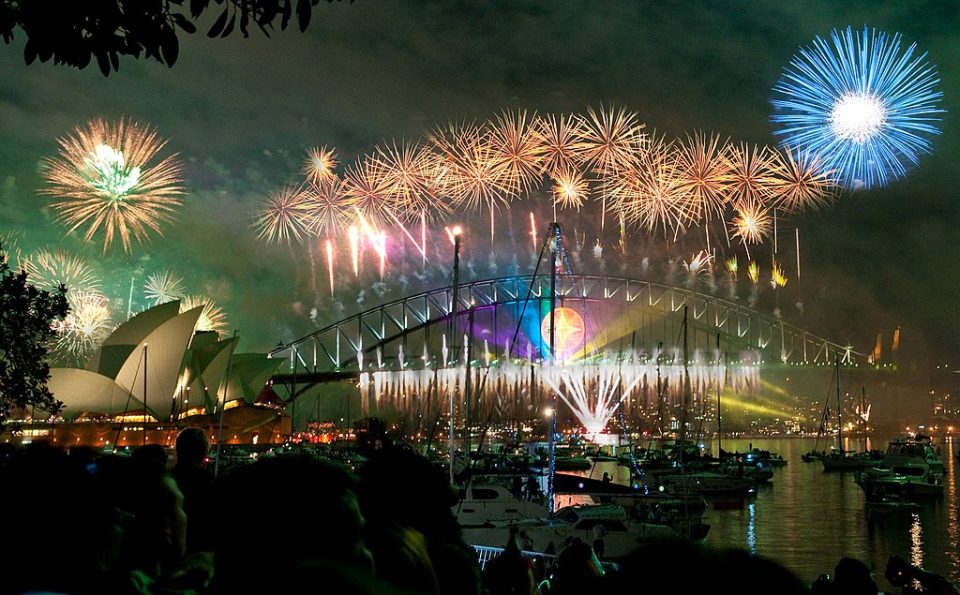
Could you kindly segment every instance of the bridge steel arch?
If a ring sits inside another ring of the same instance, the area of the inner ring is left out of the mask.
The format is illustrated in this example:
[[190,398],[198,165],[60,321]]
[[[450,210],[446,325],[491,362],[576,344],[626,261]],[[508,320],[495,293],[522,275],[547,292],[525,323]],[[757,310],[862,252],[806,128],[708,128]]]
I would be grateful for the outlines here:
[[[640,306],[662,329],[657,338],[649,328],[640,343],[676,338],[684,306],[688,308],[688,326],[694,334],[693,345],[708,346],[719,333],[729,350],[752,350],[760,353],[764,361],[804,365],[832,364],[837,357],[844,365],[854,365],[868,361],[863,354],[737,302],[686,288],[644,280],[592,275],[563,275],[557,279],[557,305],[582,304],[604,302],[604,307]],[[419,293],[365,310],[273,350],[270,357],[287,357],[291,371],[319,375],[353,375],[376,365],[379,369],[438,368],[457,359],[457,345],[450,346],[453,355],[445,362],[423,347],[423,358],[415,347],[405,349],[410,361],[404,362],[402,347],[409,343],[425,346],[432,328],[445,325],[452,338],[453,288],[448,286]],[[508,307],[547,308],[550,300],[550,275],[540,275],[480,280],[461,284],[457,292],[457,329],[463,329],[477,317],[485,318],[497,327],[498,310]],[[495,344],[494,358],[522,356],[517,346]],[[394,344],[401,357],[384,356]],[[427,339],[411,340],[415,336],[425,334]]]

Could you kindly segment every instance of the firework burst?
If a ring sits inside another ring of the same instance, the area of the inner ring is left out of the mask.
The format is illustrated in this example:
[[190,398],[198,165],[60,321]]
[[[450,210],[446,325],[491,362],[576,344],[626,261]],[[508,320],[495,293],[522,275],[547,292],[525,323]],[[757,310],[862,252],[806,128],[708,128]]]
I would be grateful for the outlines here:
[[644,139],[642,131],[646,126],[638,120],[636,112],[628,112],[623,108],[616,109],[612,107],[606,110],[601,106],[598,112],[589,107],[586,116],[581,118],[579,127],[581,134],[579,144],[583,160],[595,171],[602,175],[612,173],[631,165]]
[[773,183],[774,157],[775,153],[765,146],[741,144],[728,146],[725,152],[730,172],[730,183],[728,187],[729,200],[737,210],[755,209],[770,199]]
[[726,267],[728,274],[733,278],[731,279],[736,280],[738,274],[739,266],[737,257],[735,255],[726,260]]
[[144,287],[144,297],[155,305],[157,305],[178,299],[183,296],[183,279],[169,270],[163,270],[149,276]]
[[380,161],[374,157],[366,156],[346,170],[343,193],[351,207],[358,216],[374,227],[382,228],[395,218],[392,211],[397,193],[394,180]]
[[56,359],[73,364],[82,362],[99,347],[112,330],[111,314],[107,300],[100,294],[94,291],[79,291],[70,293],[68,300],[70,311],[64,319],[55,322],[53,326],[56,333],[53,348]]
[[771,274],[771,285],[774,289],[783,287],[787,284],[788,280],[783,269],[774,258],[772,265]]
[[708,275],[714,257],[704,250],[702,250],[692,256],[689,263],[684,262],[683,266],[688,275],[688,285],[693,285],[702,277]]
[[532,186],[538,186],[542,178],[544,148],[535,129],[536,115],[528,119],[526,111],[511,112],[507,111],[498,116],[490,128],[489,139],[496,159],[502,164],[504,184],[511,196],[522,192],[528,193]]
[[439,164],[444,168],[443,188],[457,206],[468,211],[479,211],[485,208],[489,211],[491,238],[494,234],[494,219],[496,211],[502,206],[508,206],[514,187],[506,175],[505,163],[498,157],[483,131],[472,125],[455,126],[451,125],[433,132],[430,140],[440,156]]
[[725,158],[724,148],[726,144],[717,136],[698,133],[693,135],[688,135],[685,144],[678,143],[678,171],[682,187],[689,193],[691,199],[692,217],[696,222],[702,220],[708,222],[714,217],[722,217],[728,197],[728,189],[732,182],[732,178],[729,160]]
[[555,205],[563,208],[572,209],[580,209],[587,199],[589,191],[588,184],[581,173],[575,170],[568,170],[566,171],[560,171],[555,175],[552,190]]
[[214,331],[219,334],[227,329],[227,324],[226,315],[218,305],[211,299],[195,295],[187,295],[182,300],[180,306],[180,312],[182,313],[198,307],[203,306],[203,309],[195,327],[196,331]]
[[272,243],[302,244],[305,237],[310,236],[314,213],[313,209],[314,197],[310,191],[288,186],[277,191],[256,212],[252,226],[256,232],[257,238]]
[[54,291],[61,283],[68,289],[69,293],[97,291],[100,286],[100,281],[92,269],[78,256],[70,254],[60,249],[52,251],[42,250],[21,262],[28,275],[29,279],[32,284],[42,289]]
[[788,148],[778,154],[773,164],[773,173],[770,185],[776,207],[788,213],[795,213],[804,210],[816,210],[829,204],[834,195],[835,182],[832,171],[825,170],[819,158],[808,151],[795,150]]
[[616,213],[627,225],[634,225],[651,232],[661,229],[666,236],[672,231],[674,235],[681,233],[691,221],[692,202],[680,179],[676,153],[673,143],[655,135],[647,141],[639,158],[628,166],[621,166],[615,175],[610,176],[604,193],[611,197],[610,210]]
[[943,110],[937,107],[943,95],[938,89],[939,79],[935,68],[925,61],[926,53],[917,55],[915,43],[901,53],[901,34],[891,36],[866,28],[856,33],[849,27],[844,31],[832,31],[832,44],[818,36],[811,47],[803,48],[791,61],[773,90],[780,95],[772,102],[776,110],[771,121],[783,126],[775,132],[784,139],[782,145],[807,150],[823,159],[825,169],[836,171],[842,185],[850,189],[867,188],[882,185],[905,175],[907,164],[917,164],[919,154],[931,152],[930,137],[940,133],[932,122],[938,121]]
[[107,251],[118,236],[124,251],[130,252],[132,239],[144,243],[151,231],[161,235],[161,224],[170,220],[174,211],[182,202],[181,167],[175,155],[158,160],[158,154],[166,144],[153,129],[128,120],[112,123],[101,120],[93,120],[61,139],[59,156],[45,160],[47,186],[40,191],[55,198],[51,204],[57,214],[57,220],[68,225],[68,234],[85,227],[84,240],[89,241],[102,229],[104,237],[103,252]]
[[423,214],[442,213],[448,207],[441,201],[435,200],[434,190],[436,186],[437,174],[433,171],[434,161],[428,152],[418,145],[406,143],[399,145],[392,143],[384,147],[377,147],[377,160],[384,173],[384,178],[392,194],[390,201],[396,206],[395,210],[403,221],[417,221]]
[[542,148],[543,167],[550,175],[555,177],[561,172],[568,172],[573,171],[581,164],[583,148],[580,140],[583,136],[582,121],[581,117],[570,115],[559,115],[548,114],[536,119],[535,133],[539,138],[539,143]]
[[772,219],[768,210],[761,205],[752,202],[738,205],[734,216],[731,222],[732,237],[737,238],[744,244],[759,244],[772,230]]
[[312,148],[308,151],[302,166],[302,172],[306,177],[308,182],[312,184],[319,185],[336,178],[335,170],[338,164],[335,151],[324,146]]
[[337,178],[332,178],[313,187],[308,196],[306,207],[312,214],[312,229],[316,235],[329,237],[341,234],[351,223],[353,214],[351,202],[344,194],[344,182]]

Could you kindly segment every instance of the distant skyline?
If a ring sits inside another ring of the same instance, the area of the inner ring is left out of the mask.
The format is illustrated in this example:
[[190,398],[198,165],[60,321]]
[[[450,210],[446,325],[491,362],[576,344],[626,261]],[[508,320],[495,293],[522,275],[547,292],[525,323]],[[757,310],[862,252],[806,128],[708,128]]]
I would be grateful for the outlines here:
[[[396,266],[380,288],[369,281],[342,288],[337,303],[319,297],[327,277],[309,272],[309,260],[285,247],[269,247],[257,241],[249,223],[254,208],[279,187],[300,181],[300,163],[310,146],[335,146],[344,164],[386,139],[415,139],[438,124],[487,119],[508,108],[561,114],[612,103],[637,111],[648,128],[671,137],[704,129],[738,141],[773,144],[772,88],[797,50],[834,29],[867,26],[903,35],[905,44],[914,43],[939,70],[945,113],[931,150],[903,180],[881,189],[844,194],[835,205],[790,221],[800,229],[803,276],[784,287],[778,303],[786,319],[814,333],[869,353],[879,332],[887,351],[895,327],[901,328],[904,359],[921,367],[960,363],[960,285],[956,280],[960,261],[956,99],[960,94],[960,7],[941,2],[662,2],[601,4],[580,1],[494,3],[360,1],[317,5],[309,30],[211,40],[202,34],[182,37],[180,59],[172,69],[151,61],[121,60],[120,71],[105,79],[94,66],[81,71],[45,64],[23,65],[23,37],[0,49],[0,164],[0,232],[20,231],[19,247],[26,252],[63,246],[101,264],[105,291],[125,304],[132,284],[139,293],[149,273],[170,268],[183,275],[190,292],[211,296],[225,311],[230,329],[239,330],[242,351],[265,350],[384,299],[395,299],[421,286],[448,284],[442,257],[422,282]],[[85,247],[78,236],[66,237],[40,193],[39,163],[56,152],[56,139],[90,119],[124,116],[152,124],[184,162],[184,204],[162,237],[135,248],[128,257],[114,250],[101,259],[99,242]],[[478,277],[491,276],[480,242],[490,242],[479,227],[474,242]],[[518,209],[502,220],[527,218],[527,209]],[[580,272],[597,273],[585,257]],[[497,274],[506,274],[511,264],[498,262]],[[516,266],[527,274],[525,255]],[[525,241],[518,227],[513,242]]]

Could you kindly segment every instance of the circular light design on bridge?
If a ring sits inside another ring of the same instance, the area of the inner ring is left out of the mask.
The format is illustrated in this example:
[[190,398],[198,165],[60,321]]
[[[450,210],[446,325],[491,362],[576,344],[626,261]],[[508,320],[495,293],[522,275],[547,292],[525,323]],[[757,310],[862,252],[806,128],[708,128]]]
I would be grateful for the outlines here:
[[[559,307],[554,310],[556,357],[562,358],[575,352],[582,347],[585,336],[585,326],[583,318],[576,310],[566,307]],[[549,314],[543,318],[541,325],[541,335],[549,343],[551,318]]]

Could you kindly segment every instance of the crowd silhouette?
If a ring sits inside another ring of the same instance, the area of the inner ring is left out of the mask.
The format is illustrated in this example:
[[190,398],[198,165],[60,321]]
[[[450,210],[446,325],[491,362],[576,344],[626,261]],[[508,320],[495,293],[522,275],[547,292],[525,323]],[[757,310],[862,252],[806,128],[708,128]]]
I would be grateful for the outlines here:
[[[5,444],[0,454],[0,504],[5,515],[0,593],[211,595],[242,593],[303,593],[467,595],[560,595],[578,593],[803,593],[863,595],[880,592],[868,566],[848,557],[837,563],[832,579],[826,576],[807,586],[779,563],[739,550],[721,550],[683,540],[648,543],[615,566],[600,563],[594,544],[574,539],[558,547],[555,557],[525,553],[523,532],[513,530],[502,552],[481,570],[475,550],[463,540],[451,507],[458,499],[444,472],[408,448],[391,447],[373,451],[355,475],[336,463],[303,452],[266,458],[230,470],[215,480],[206,463],[210,445],[201,430],[184,430],[178,437],[173,465],[163,448],[149,445],[136,449],[131,457],[108,455],[81,448],[62,449],[41,443],[15,448]],[[946,579],[892,557],[884,577],[902,593],[958,594]]]

